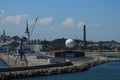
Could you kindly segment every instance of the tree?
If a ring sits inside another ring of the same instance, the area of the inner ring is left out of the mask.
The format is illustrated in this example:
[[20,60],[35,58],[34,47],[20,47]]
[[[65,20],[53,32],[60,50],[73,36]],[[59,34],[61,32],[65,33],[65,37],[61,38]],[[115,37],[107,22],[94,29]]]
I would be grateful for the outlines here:
[[9,46],[10,46],[10,50],[12,51],[16,49],[15,48],[19,46],[19,42],[15,41],[14,41],[12,42],[11,42]]

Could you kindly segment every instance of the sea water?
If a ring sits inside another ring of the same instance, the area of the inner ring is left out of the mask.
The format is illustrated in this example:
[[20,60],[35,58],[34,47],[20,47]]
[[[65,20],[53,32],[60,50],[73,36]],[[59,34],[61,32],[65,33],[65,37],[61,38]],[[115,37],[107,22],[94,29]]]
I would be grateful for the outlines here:
[[[35,77],[20,79],[14,79],[17,80],[120,80],[120,62],[118,62],[112,61],[114,62],[110,62],[103,64],[93,67],[92,66],[89,70],[82,72],[71,73],[58,75],[49,76],[39,77]],[[8,67],[7,66],[4,62],[0,60],[0,68],[4,67]]]
[[0,68],[4,67],[8,67],[7,66],[1,59],[0,61]]
[[71,73],[58,75],[49,76],[39,77],[34,77],[22,79],[18,79],[21,80],[120,80],[120,62],[109,62],[104,64],[103,64],[93,67],[86,71],[82,72]]

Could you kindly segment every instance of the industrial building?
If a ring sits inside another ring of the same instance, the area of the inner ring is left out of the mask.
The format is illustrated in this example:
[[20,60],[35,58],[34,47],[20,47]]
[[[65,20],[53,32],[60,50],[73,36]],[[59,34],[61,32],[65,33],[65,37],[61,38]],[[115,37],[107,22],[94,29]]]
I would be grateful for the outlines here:
[[85,53],[83,51],[77,50],[58,50],[54,51],[50,51],[48,52],[48,56],[55,57],[59,57],[70,58],[74,58],[85,57]]

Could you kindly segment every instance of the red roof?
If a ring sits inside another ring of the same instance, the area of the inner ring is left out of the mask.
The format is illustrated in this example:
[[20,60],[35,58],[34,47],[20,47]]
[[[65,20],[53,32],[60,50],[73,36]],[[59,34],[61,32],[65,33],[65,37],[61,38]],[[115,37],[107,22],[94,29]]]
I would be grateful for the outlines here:
[[66,52],[84,52],[80,50],[56,50],[54,51],[48,51],[51,52],[55,53]]

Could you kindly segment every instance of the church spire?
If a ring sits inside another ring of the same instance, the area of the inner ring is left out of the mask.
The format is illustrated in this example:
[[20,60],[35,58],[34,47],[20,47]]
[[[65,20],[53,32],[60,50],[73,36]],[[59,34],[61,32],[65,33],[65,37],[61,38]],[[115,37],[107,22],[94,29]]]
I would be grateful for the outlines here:
[[5,35],[5,30],[3,30],[3,34],[5,37],[6,33]]
[[27,21],[25,34],[24,38],[25,37],[26,37],[28,41],[29,39],[29,34],[28,23],[28,19]]
[[29,33],[28,26],[28,20],[27,22],[26,29],[25,33]]

